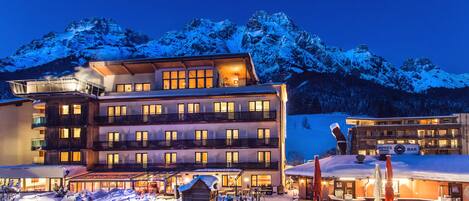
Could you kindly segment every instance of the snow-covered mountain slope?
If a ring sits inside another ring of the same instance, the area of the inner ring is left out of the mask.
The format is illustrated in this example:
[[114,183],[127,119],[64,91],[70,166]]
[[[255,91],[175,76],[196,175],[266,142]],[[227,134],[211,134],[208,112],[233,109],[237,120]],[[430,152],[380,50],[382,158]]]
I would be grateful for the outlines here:
[[10,72],[42,65],[61,59],[73,56],[73,62],[77,65],[84,65],[89,60],[119,59],[141,57],[155,57],[225,53],[247,52],[251,53],[260,77],[264,82],[273,81],[285,81],[295,74],[307,72],[334,73],[352,75],[384,86],[411,92],[420,92],[433,87],[459,88],[469,86],[469,74],[456,75],[444,71],[434,65],[427,59],[409,59],[400,69],[379,56],[373,54],[365,45],[349,50],[344,50],[326,45],[320,38],[301,29],[287,16],[283,13],[269,14],[260,10],[254,14],[245,25],[237,25],[228,20],[217,22],[205,19],[196,19],[192,21],[179,31],[171,31],[157,39],[149,40],[147,36],[123,28],[111,20],[99,18],[78,21],[71,23],[62,33],[50,33],[41,38],[19,48],[13,55],[0,60],[0,72]]

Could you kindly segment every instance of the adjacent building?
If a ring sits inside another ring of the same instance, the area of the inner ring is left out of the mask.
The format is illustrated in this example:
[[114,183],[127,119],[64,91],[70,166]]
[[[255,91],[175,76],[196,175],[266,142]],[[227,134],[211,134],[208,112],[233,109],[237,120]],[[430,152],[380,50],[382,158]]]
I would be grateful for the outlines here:
[[351,139],[351,154],[375,155],[379,154],[379,150],[383,151],[402,152],[416,152],[422,154],[469,154],[469,113],[442,116],[402,117],[381,118],[355,117],[347,118],[346,123],[353,126],[349,130],[349,136]]
[[220,55],[110,61],[90,62],[90,67],[97,75],[92,83],[90,77],[75,77],[41,80],[18,80],[9,82],[13,92],[18,96],[34,100],[34,114],[33,127],[43,135],[37,141],[39,153],[45,165],[85,165],[89,173],[79,175],[69,179],[70,188],[74,191],[119,188],[131,188],[162,193],[173,193],[178,186],[187,182],[199,175],[213,175],[220,179],[223,188],[228,191],[257,186],[275,187],[284,186],[285,177],[283,172],[285,164],[285,130],[287,93],[285,84],[260,84],[249,54],[228,54]]

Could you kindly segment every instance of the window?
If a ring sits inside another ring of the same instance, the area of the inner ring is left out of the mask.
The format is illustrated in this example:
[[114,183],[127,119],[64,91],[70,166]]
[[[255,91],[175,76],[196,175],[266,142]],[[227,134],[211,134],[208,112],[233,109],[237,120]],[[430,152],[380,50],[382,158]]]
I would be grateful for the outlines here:
[[171,142],[177,140],[177,131],[165,131],[165,139],[168,146],[171,145]]
[[199,113],[200,111],[200,104],[198,103],[188,103],[187,106],[188,113]]
[[234,112],[235,108],[234,110],[234,102],[215,102],[214,105],[214,112]]
[[136,83],[135,86],[135,91],[150,91],[151,87],[150,83]]
[[81,134],[81,128],[73,128],[73,138],[80,138]]
[[148,131],[136,131],[136,141],[147,141],[148,139]]
[[208,153],[206,152],[195,152],[195,163],[198,164],[207,164],[208,160]]
[[271,180],[271,175],[252,175],[251,178],[251,186],[256,186],[254,187],[261,186],[270,186],[272,185]]
[[165,164],[167,165],[176,163],[176,157],[177,159],[176,153],[172,152],[167,152],[169,153],[165,153]]
[[112,165],[120,163],[119,162],[119,154],[117,153],[109,153],[111,154],[107,154],[107,163],[109,168],[112,168]]
[[209,69],[204,69],[206,70],[200,69],[202,70],[190,70],[189,73],[189,88],[212,88],[213,86],[213,70]]
[[271,161],[271,152],[269,151],[258,151],[258,162],[261,163],[270,163]]
[[448,145],[448,141],[446,140],[439,140],[438,145],[439,143],[439,147],[447,147]]
[[232,175],[222,175],[222,187],[235,187],[235,184],[237,187],[241,187],[241,177],[239,177]]
[[208,136],[208,131],[206,130],[196,130],[195,133],[195,140],[207,140]]
[[59,138],[64,139],[68,139],[70,136],[70,129],[68,128],[60,128],[59,131]]
[[159,104],[155,104],[151,105],[142,105],[142,114],[145,115],[149,115],[162,114],[162,106]]
[[74,104],[72,105],[73,109],[73,114],[77,115],[81,114],[81,105],[77,104]]
[[451,142],[451,148],[457,148],[458,146],[458,140],[456,139],[452,139]]
[[111,142],[118,142],[119,140],[119,132],[108,132],[108,141]]
[[75,162],[80,162],[81,160],[81,152],[77,151],[73,151],[72,154],[72,161]]
[[266,128],[259,128],[257,131],[258,135],[258,139],[270,139],[270,129]]
[[125,106],[109,106],[108,109],[108,116],[112,117],[117,116],[123,116],[127,115],[127,109],[126,111],[127,107]]
[[179,114],[178,116],[180,120],[183,120],[184,118],[185,109],[185,105],[183,103],[179,103],[178,105],[177,103],[178,114]]
[[239,152],[235,151],[227,151],[226,154],[226,162],[228,167],[231,167],[233,163],[234,164],[238,163],[239,159]]
[[447,134],[447,130],[438,130],[438,134],[441,136],[445,136]]
[[377,140],[377,144],[384,144],[384,140]]
[[182,89],[186,88],[185,71],[164,71],[163,74],[163,88],[164,90],[175,89]]
[[270,102],[267,100],[263,100],[265,101],[249,101],[249,111],[262,111],[266,112],[270,111]]
[[239,134],[239,130],[237,129],[227,129],[226,132],[226,145],[232,145],[234,141],[238,140]]
[[142,164],[146,165],[148,162],[148,154],[146,153],[136,153],[135,158],[136,163],[138,164]]
[[367,155],[366,152],[366,150],[358,150],[358,154],[361,155]]
[[61,105],[60,110],[60,114],[63,115],[69,115],[70,113],[70,109],[69,105]]
[[116,92],[132,92],[132,84],[128,83],[130,84],[116,84]]
[[68,162],[69,160],[69,152],[60,152],[60,162]]

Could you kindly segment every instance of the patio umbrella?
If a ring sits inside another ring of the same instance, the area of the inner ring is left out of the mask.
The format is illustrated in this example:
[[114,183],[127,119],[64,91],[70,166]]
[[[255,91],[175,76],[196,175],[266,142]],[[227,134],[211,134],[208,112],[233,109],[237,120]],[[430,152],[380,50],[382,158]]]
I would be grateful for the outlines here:
[[393,177],[393,173],[392,168],[391,159],[390,155],[387,155],[386,158],[386,176],[387,181],[385,187],[385,201],[392,201],[394,200],[393,183],[392,181]]
[[320,201],[321,197],[321,172],[320,165],[319,161],[318,156],[315,156],[314,174],[313,191],[313,201]]
[[381,201],[382,195],[382,185],[383,187],[382,181],[382,177],[381,170],[379,164],[375,164],[375,168],[374,177],[375,179],[373,192],[374,200],[377,201]]

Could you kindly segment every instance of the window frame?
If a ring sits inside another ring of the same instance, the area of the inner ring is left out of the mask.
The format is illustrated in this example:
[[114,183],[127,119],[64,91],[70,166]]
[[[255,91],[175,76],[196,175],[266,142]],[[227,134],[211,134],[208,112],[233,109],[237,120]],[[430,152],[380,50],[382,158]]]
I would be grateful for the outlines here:
[[[170,90],[183,89],[187,88],[186,77],[187,77],[186,72],[185,70],[172,70],[170,71],[162,71],[162,89],[165,90]],[[168,83],[168,88],[165,87],[165,82],[167,81]],[[172,72],[176,72],[176,76],[174,78]],[[177,86],[173,87],[173,80],[174,81],[176,82],[174,84]],[[168,74],[167,79],[165,75],[167,72]],[[184,77],[181,77],[181,75],[184,75]],[[182,84],[184,86],[179,86]]]
[[[197,89],[204,88],[213,88],[214,86],[213,81],[214,83],[214,70],[212,69],[191,69],[193,70],[188,70],[188,76],[187,74],[188,80],[188,88],[193,89],[199,88]],[[193,81],[194,85],[195,86],[191,86],[191,81]],[[190,75],[192,74],[190,73],[195,72],[195,75],[193,76]],[[207,72],[211,72],[211,74],[209,77]],[[199,72],[203,72],[202,75],[199,75]],[[200,85],[200,82],[203,81],[202,85]],[[210,83],[211,84],[209,85],[206,83]]]
[[[115,92],[124,93],[133,92],[134,90],[133,84],[131,83],[118,83],[120,84],[115,84]],[[118,87],[122,87],[122,91],[118,89],[120,88]],[[130,87],[130,90],[127,90],[127,87]]]
[[[200,153],[200,151],[196,151],[194,155],[194,163],[197,164],[207,164],[208,162],[208,152],[201,151]],[[206,156],[205,159],[206,159],[204,162],[204,155]],[[197,160],[198,158],[199,156],[199,160]]]
[[[134,91],[137,92],[147,91],[151,91],[151,83],[147,82],[143,82],[141,83],[135,83],[134,86]],[[140,88],[138,91],[138,86],[140,86]]]

